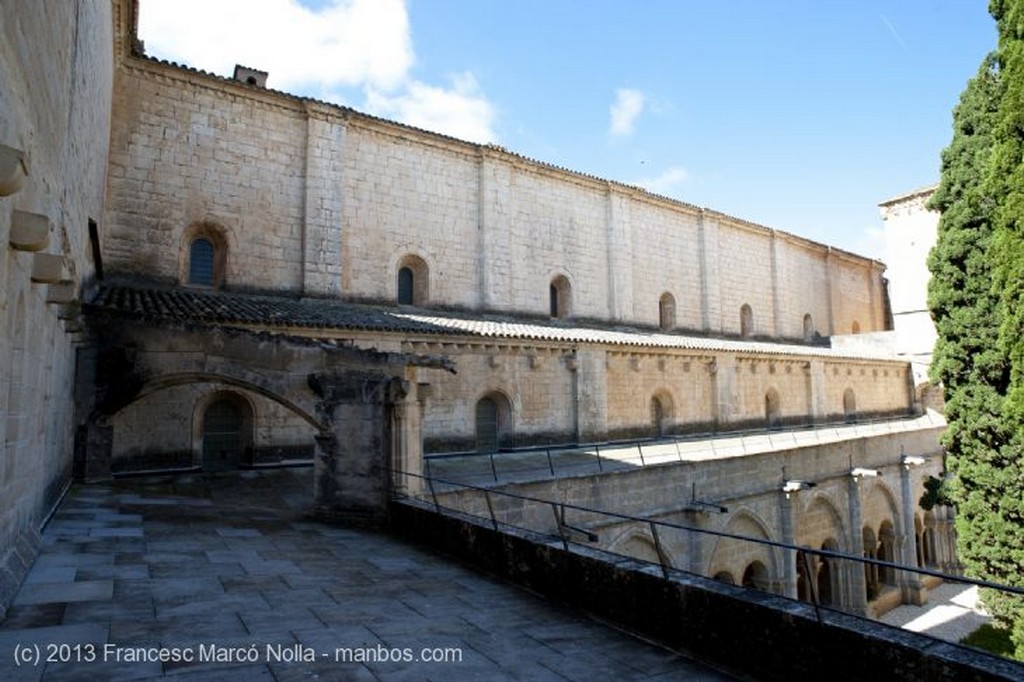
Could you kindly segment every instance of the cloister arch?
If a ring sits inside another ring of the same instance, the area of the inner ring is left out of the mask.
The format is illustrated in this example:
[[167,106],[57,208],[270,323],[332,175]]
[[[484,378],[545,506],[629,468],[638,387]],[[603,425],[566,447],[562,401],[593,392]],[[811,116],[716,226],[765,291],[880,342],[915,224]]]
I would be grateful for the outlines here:
[[[755,568],[753,576],[766,587],[758,588],[775,591],[775,585],[781,574],[781,559],[777,549],[760,543],[747,541],[729,537],[717,537],[708,562],[706,574],[713,576],[720,572],[726,572],[734,576],[745,576],[752,565],[757,564],[762,568]],[[724,533],[761,540],[773,540],[768,525],[751,510],[742,509],[733,514],[723,529]]]
[[652,537],[648,532],[635,528],[630,528],[619,535],[609,546],[609,551],[652,563],[661,564],[656,545]]

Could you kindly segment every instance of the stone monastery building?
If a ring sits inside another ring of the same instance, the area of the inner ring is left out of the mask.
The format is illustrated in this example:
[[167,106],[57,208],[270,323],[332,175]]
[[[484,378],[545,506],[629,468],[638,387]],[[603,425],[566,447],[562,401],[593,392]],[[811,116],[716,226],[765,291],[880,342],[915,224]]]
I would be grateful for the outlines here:
[[[881,263],[728,215],[527,158],[499,147],[470,143],[263,87],[266,75],[242,66],[228,79],[147,57],[136,36],[138,0],[9,1],[0,8],[0,345],[0,609],[6,604],[36,552],[40,526],[73,477],[94,480],[141,470],[237,468],[293,460],[317,460],[316,504],[349,513],[376,513],[393,487],[417,487],[388,470],[421,471],[424,454],[769,429],[776,430],[877,419],[911,422],[919,414],[909,362],[870,349],[892,327]],[[948,521],[917,508],[924,477],[942,471],[936,428],[928,426],[874,450],[869,439],[816,464],[820,493],[795,512],[788,532],[752,501],[740,526],[763,536],[936,565],[943,559],[929,533]],[[852,521],[851,465],[896,472],[902,447],[929,460],[911,473],[905,488],[883,476],[864,488],[862,517]],[[718,487],[738,507],[754,483],[776,509],[783,474],[751,460]],[[772,559],[771,589],[796,595],[799,575],[784,559]],[[698,567],[741,580],[744,565]],[[863,611],[866,596],[846,587],[846,606]],[[812,455],[795,453],[787,461],[791,471]]]

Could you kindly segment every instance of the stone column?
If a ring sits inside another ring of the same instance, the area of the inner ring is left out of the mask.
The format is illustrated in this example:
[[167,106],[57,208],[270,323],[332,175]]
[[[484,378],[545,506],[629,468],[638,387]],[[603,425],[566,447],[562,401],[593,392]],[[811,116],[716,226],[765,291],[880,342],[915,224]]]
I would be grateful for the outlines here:
[[609,182],[607,189],[605,220],[607,277],[607,307],[609,319],[617,321],[629,321],[634,319],[633,300],[633,287],[632,236],[630,224],[630,196],[614,192],[613,186]]
[[737,398],[734,393],[736,366],[735,357],[731,355],[721,354],[707,367],[712,375],[714,390],[714,419],[716,430],[726,426],[735,418],[735,410]]
[[607,436],[607,356],[604,350],[597,348],[581,348],[576,350],[574,356],[566,360],[567,366],[572,375],[576,432],[579,441],[588,442],[604,440]]
[[318,513],[327,517],[359,522],[377,522],[384,518],[388,500],[388,467],[392,455],[390,442],[395,436],[390,432],[391,420],[386,407],[406,397],[409,384],[401,379],[367,372],[350,372],[313,375],[309,384],[320,399],[317,408],[318,418],[326,427],[316,438],[314,474],[314,504]]
[[344,182],[345,126],[322,105],[306,100],[307,140],[305,162],[304,204],[302,232],[303,257],[300,283],[303,294],[319,296],[339,296],[342,292],[343,263],[342,258],[343,187]]
[[827,299],[828,319],[828,334],[833,335],[838,333],[836,326],[836,311],[833,281],[833,266],[834,260],[831,247],[827,247],[825,262],[825,277],[826,289],[825,294]]
[[783,336],[783,300],[782,295],[780,254],[781,244],[776,232],[772,229],[771,234],[770,257],[772,285],[773,325],[773,336],[778,337]]
[[[847,485],[848,503],[850,526],[850,553],[861,558],[864,554],[863,537],[863,525],[860,494],[860,485],[861,477],[855,476],[849,476]],[[849,564],[847,584],[849,588],[847,606],[848,610],[858,615],[867,615],[867,605],[866,582],[864,564],[845,561],[843,563]]]
[[[913,506],[915,501],[911,494],[910,465],[903,464],[899,467],[901,488],[901,523],[896,540],[898,549],[897,561],[907,566],[918,567],[916,538]],[[897,577],[902,594],[904,603],[922,605],[927,602],[927,592],[922,583],[919,574],[907,571],[899,571]]]
[[702,325],[704,332],[722,333],[721,304],[718,271],[718,223],[702,208],[698,217],[699,237],[700,265],[701,307]]
[[422,423],[422,403],[419,397],[419,390],[423,385],[415,383],[415,373],[411,367],[405,385],[409,387],[409,391],[404,397],[392,396],[395,401],[390,407],[391,417],[391,492],[398,495],[415,496],[424,490],[423,471]]
[[828,414],[825,391],[827,385],[825,373],[824,360],[816,359],[808,362],[807,367],[808,389],[808,400],[809,416],[812,423],[820,423],[826,420]]
[[[796,502],[795,498],[791,497],[791,494],[779,491],[781,530],[781,538],[783,543],[795,545],[793,506]],[[797,579],[796,566],[797,554],[795,549],[783,549],[782,595],[793,599],[797,599]]]

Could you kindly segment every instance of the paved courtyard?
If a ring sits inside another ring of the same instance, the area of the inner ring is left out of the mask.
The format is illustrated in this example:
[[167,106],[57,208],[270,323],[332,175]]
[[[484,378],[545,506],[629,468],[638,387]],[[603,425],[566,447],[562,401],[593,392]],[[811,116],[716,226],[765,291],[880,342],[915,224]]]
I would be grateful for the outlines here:
[[309,469],[169,479],[138,479],[74,488],[45,531],[43,549],[0,627],[0,680],[132,680],[162,677],[195,680],[513,680],[688,680],[714,682],[733,679],[437,555],[382,534],[315,523],[301,516],[311,488]]

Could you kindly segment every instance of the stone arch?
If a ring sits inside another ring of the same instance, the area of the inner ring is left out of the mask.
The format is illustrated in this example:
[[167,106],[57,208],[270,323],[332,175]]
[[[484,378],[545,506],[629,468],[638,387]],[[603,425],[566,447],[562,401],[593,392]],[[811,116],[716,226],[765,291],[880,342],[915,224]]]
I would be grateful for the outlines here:
[[815,331],[812,315],[808,313],[803,316],[803,336],[805,340],[810,340],[814,337]]
[[781,399],[777,390],[772,386],[765,394],[764,400],[766,425],[770,428],[776,428],[781,426]]
[[210,372],[188,372],[186,373],[169,373],[154,377],[145,382],[130,403],[120,406],[118,410],[104,416],[108,419],[116,416],[118,412],[126,406],[162,389],[187,384],[206,383],[219,384],[259,394],[282,405],[310,424],[316,431],[324,431],[327,427],[316,417],[312,394],[308,395],[309,405],[302,404],[294,397],[290,398],[282,395],[268,386],[225,374]]
[[[893,524],[890,520],[885,520],[879,525],[878,534],[877,556],[878,560],[896,564],[897,559],[896,554],[896,532]],[[892,586],[896,585],[896,571],[891,567],[882,565],[879,569],[879,583]]]
[[219,389],[210,392],[196,401],[193,413],[193,456],[205,471],[214,471],[234,469],[240,466],[253,464],[255,436],[256,410],[251,401],[240,391]]
[[848,422],[856,421],[856,395],[852,388],[847,387],[844,391],[843,396],[843,411],[844,419]]
[[619,535],[609,546],[609,551],[651,563],[658,564],[662,563],[655,542],[649,533],[637,528],[630,528]]
[[726,584],[732,585],[736,585],[736,582],[732,574],[728,571],[719,571],[713,575],[713,580]]
[[475,403],[474,414],[474,427],[476,442],[476,451],[481,452],[495,452],[502,448],[509,447],[513,444],[514,424],[514,415],[512,402],[504,392],[499,390],[491,390],[479,397]]
[[675,299],[670,292],[664,292],[659,299],[659,328],[664,331],[668,331],[674,328],[676,324],[676,304]]
[[749,304],[744,303],[740,309],[740,335],[744,337],[751,336],[754,332],[754,319],[752,309]]
[[771,591],[771,579],[770,574],[766,566],[760,560],[755,560],[748,564],[743,573],[741,584],[745,587],[755,589],[762,591]]
[[401,305],[426,306],[429,300],[429,267],[424,259],[414,254],[406,254],[399,259],[396,269],[396,300]]
[[[756,562],[762,565],[765,569],[764,579],[769,586],[762,589],[771,590],[771,585],[780,575],[781,560],[776,549],[763,544],[732,537],[717,537],[711,553],[706,575],[714,575],[723,571],[735,575],[744,576],[750,565]],[[742,537],[760,540],[772,540],[768,525],[758,515],[747,509],[741,509],[732,515],[724,527],[723,532]]]
[[228,259],[229,243],[226,231],[221,225],[210,221],[201,221],[191,225],[184,231],[181,249],[180,282],[189,286],[221,288],[225,285]]
[[675,413],[674,402],[671,393],[665,388],[657,390],[651,397],[650,402],[650,415],[653,432],[655,436],[663,436],[670,432],[674,421]]
[[800,514],[797,524],[798,528],[797,539],[797,544],[812,547],[818,547],[829,538],[837,539],[839,549],[843,548],[842,538],[846,538],[843,521],[843,515],[839,513],[835,504],[826,494],[820,492],[813,495]]
[[572,287],[568,278],[563,274],[559,274],[552,278],[549,288],[549,301],[550,315],[552,318],[561,319],[569,318],[572,314]]

